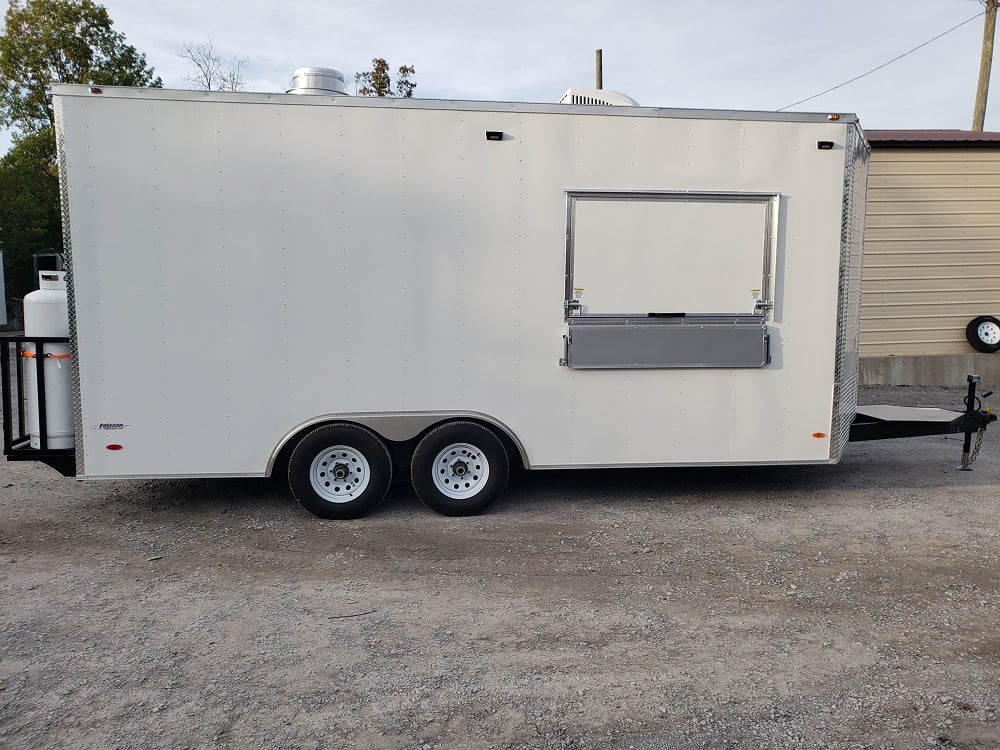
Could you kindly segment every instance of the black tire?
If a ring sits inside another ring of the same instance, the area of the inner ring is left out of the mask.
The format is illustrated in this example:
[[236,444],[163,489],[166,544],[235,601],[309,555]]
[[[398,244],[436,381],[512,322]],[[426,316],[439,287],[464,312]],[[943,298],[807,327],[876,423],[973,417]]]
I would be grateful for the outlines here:
[[450,516],[464,516],[478,514],[487,508],[501,496],[507,483],[509,468],[509,458],[501,441],[491,430],[475,422],[459,421],[438,426],[425,435],[417,445],[411,461],[411,479],[414,490],[422,502],[439,513]]
[[353,424],[337,423],[319,427],[310,432],[297,444],[290,457],[288,465],[288,483],[294,497],[305,509],[318,516],[330,519],[348,519],[361,517],[373,510],[384,498],[390,486],[392,475],[392,464],[389,452],[381,438],[369,429]]
[[1000,350],[1000,319],[993,316],[979,316],[970,321],[966,329],[966,337],[971,346],[978,351],[986,353],[994,353]]

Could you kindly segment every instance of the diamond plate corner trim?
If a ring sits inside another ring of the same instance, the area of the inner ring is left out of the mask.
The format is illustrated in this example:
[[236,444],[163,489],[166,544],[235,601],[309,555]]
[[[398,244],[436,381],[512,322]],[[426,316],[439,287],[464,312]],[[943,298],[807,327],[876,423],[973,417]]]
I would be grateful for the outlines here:
[[62,97],[53,95],[53,104],[58,165],[63,241],[63,252],[65,258],[67,301],[72,373],[72,396],[74,419],[75,447],[75,467],[77,476],[84,476],[84,459],[82,402],[75,304],[75,287],[73,273],[73,266],[66,148]]
[[836,343],[836,359],[830,453],[831,461],[839,460],[849,439],[850,427],[856,413],[858,392],[858,350],[866,191],[867,183],[868,146],[858,125],[849,125],[847,140],[843,205]]

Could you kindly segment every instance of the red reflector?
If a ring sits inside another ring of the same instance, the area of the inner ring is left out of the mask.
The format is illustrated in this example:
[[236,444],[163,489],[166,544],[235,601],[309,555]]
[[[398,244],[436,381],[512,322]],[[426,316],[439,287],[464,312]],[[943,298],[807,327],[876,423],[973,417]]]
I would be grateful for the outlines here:
[[121,450],[124,447],[120,444],[108,444],[106,447],[108,450],[115,451]]
[[90,93],[95,94],[99,94],[103,93],[103,91],[101,87],[95,86],[91,86],[90,89]]

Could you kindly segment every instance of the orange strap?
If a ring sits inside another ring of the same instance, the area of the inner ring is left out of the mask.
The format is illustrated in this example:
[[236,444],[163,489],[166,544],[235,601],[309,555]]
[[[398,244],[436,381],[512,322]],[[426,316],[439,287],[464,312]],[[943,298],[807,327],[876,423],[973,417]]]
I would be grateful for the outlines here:
[[[44,354],[44,358],[65,359],[70,359],[73,355],[66,353],[48,353]],[[36,358],[36,352],[23,351],[19,353],[21,357],[30,358]]]

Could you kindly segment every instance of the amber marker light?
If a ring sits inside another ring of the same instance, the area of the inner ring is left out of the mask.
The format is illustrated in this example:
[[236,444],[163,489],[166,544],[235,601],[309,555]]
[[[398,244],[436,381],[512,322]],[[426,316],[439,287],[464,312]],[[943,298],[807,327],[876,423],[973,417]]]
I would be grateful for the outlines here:
[[835,113],[830,113],[832,114],[828,114],[828,120],[832,121],[836,121],[840,119],[840,115]]
[[826,437],[826,433],[822,432],[816,432],[812,433],[812,438],[822,438]]

